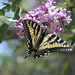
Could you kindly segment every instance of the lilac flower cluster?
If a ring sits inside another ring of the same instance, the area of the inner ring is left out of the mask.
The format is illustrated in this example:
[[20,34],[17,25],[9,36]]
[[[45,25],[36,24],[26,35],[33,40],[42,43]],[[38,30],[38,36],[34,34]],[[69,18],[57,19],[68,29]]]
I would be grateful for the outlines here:
[[21,18],[17,21],[16,22],[16,26],[13,28],[17,30],[15,31],[19,36],[23,37],[27,36],[25,35],[25,31],[22,23],[22,21],[25,19]]
[[[68,10],[66,8],[62,9],[63,8],[57,8],[55,7],[56,3],[54,0],[47,0],[47,3],[41,2],[41,6],[35,8],[34,10],[27,13],[24,19],[29,19],[34,21],[38,23],[43,29],[47,29],[48,34],[49,33],[56,34],[58,35],[62,33],[60,32],[64,32],[64,30],[62,26],[62,22],[67,23],[65,24],[69,24],[72,20],[69,15],[70,13],[70,11],[66,11]],[[16,29],[20,29],[15,32],[18,33],[18,35],[23,36],[25,36],[25,32],[23,27],[22,22],[23,19],[21,18],[22,19],[18,19],[20,20],[16,22],[15,30]]]

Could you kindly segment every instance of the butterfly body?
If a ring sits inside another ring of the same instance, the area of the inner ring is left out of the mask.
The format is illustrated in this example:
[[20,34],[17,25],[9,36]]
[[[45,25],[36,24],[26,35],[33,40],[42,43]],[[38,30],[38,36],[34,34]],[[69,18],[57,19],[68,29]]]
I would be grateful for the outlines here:
[[32,53],[34,53],[34,58],[37,58],[42,57],[46,54],[53,52],[61,52],[68,51],[72,51],[72,49],[70,45],[68,43],[58,36],[54,34],[51,34],[47,33],[47,30],[42,28],[41,28],[39,24],[31,20],[23,20],[23,22],[22,22],[26,33],[27,39],[27,46],[28,50],[27,48],[28,54],[29,57],[31,54]]

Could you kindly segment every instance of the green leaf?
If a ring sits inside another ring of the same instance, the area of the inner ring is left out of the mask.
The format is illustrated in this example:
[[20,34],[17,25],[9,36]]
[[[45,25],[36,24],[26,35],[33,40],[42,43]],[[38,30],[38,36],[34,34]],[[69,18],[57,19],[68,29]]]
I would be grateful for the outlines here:
[[2,9],[7,12],[10,10],[10,4],[6,4],[6,6]]
[[16,11],[15,10],[16,5],[20,5],[18,4],[23,0],[15,0],[12,5],[12,11]]
[[75,0],[71,0],[69,1],[74,2]]
[[6,16],[0,16],[0,26],[4,23],[5,23],[9,25],[10,25],[11,22],[8,20]]
[[0,15],[5,15],[5,14],[4,10],[0,9]]
[[0,44],[2,42],[4,38],[9,25],[8,26],[5,22],[4,25],[3,23],[1,27],[0,25]]
[[75,33],[72,39],[71,45],[73,45],[75,42]]
[[72,5],[71,4],[70,0],[66,0],[64,1],[68,3],[68,5]]
[[16,9],[14,18],[12,19],[17,19],[18,21],[19,17],[19,13],[20,9],[18,5],[16,5]]
[[66,75],[65,72],[67,70],[69,63],[68,62],[63,65],[65,66],[63,66],[61,71],[61,75]]

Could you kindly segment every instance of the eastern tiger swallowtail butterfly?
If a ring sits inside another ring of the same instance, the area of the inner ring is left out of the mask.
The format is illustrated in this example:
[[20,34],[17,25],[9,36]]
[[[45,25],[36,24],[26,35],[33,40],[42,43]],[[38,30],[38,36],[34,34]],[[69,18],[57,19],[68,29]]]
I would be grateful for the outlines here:
[[35,59],[41,57],[42,57],[46,54],[53,52],[59,52],[72,51],[72,47],[68,44],[69,43],[65,41],[60,37],[54,34],[47,33],[47,30],[42,28],[41,28],[39,24],[31,20],[30,20],[26,19],[28,20],[23,20],[22,22],[26,33],[27,39],[27,46],[28,50],[27,48],[28,54],[25,58],[26,58],[32,54],[30,53],[34,53],[34,57]]

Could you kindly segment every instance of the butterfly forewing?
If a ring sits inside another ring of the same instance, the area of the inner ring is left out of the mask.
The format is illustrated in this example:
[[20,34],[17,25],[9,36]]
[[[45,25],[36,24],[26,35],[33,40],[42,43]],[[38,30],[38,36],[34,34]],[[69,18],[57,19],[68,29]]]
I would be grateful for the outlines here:
[[32,42],[32,47],[35,48],[36,48],[36,46],[40,37],[41,34],[43,30],[38,24],[30,20],[24,20],[23,23],[23,25],[25,29],[27,36],[27,37],[30,42],[31,44]]

